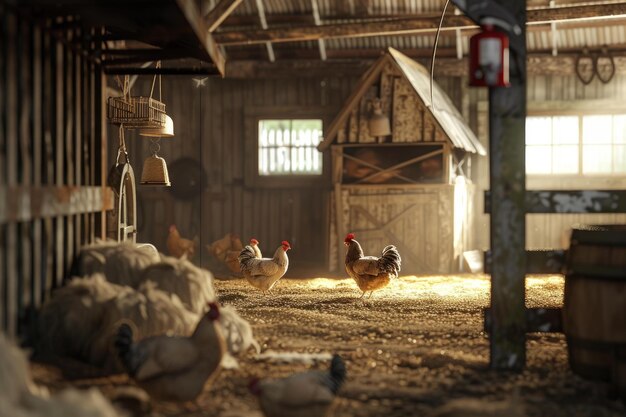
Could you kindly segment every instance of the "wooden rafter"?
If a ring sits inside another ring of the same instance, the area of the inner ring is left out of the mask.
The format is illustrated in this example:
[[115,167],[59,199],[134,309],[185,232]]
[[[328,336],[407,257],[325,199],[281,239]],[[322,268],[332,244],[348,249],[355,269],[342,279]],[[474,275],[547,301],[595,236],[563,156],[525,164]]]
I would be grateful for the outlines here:
[[[314,18],[315,25],[317,26],[321,25],[321,20],[317,0],[311,0],[312,9]],[[319,50],[320,54],[320,58],[324,61],[328,58],[327,57],[325,42],[323,39],[319,39],[318,42]]]
[[[266,31],[268,28],[265,11],[263,3],[263,0],[256,0],[256,4],[259,18],[261,26],[263,31]],[[273,48],[271,41],[266,41],[264,42],[260,42],[265,44],[268,56],[270,62],[275,62],[275,56]]]
[[[269,78],[287,77],[295,73],[308,77],[326,77],[331,70],[334,75],[352,75],[365,73],[375,59],[381,55],[379,50],[360,55],[351,50],[346,50],[347,54],[340,54],[341,51],[328,50],[328,61],[320,61],[316,50],[312,49],[306,57],[302,56],[298,59],[280,60],[274,64],[250,60],[228,60],[226,78],[248,78],[252,77]],[[551,56],[551,50],[545,50],[529,55],[527,71],[528,75],[545,75],[566,76],[575,75],[575,50],[559,50],[559,56]],[[438,53],[436,72],[437,77],[449,76],[454,77],[467,76],[468,66],[467,57],[459,60],[454,56],[456,50],[450,49],[444,54]],[[616,66],[616,74],[626,74],[626,47],[619,50],[611,49]],[[415,59],[423,65],[428,65],[428,57],[418,50],[413,55],[412,50],[401,50],[401,52]]]
[[200,10],[194,2],[183,0],[176,0],[176,3],[184,15],[196,36],[206,50],[216,66],[220,74],[223,76],[225,75],[225,64],[226,60],[219,48],[212,35],[208,30],[206,24],[200,14]]
[[[435,32],[438,24],[438,17],[414,17],[412,18],[401,18],[378,21],[310,26],[279,28],[264,30],[239,31],[223,32],[215,35],[216,41],[221,44],[228,45],[245,45],[268,42],[286,42],[305,41],[334,38],[341,38],[417,34],[430,34]],[[586,5],[528,10],[528,25],[544,25],[552,22],[583,21],[621,17],[626,16],[626,2],[601,5]],[[476,29],[477,25],[464,16],[449,15],[444,19],[443,32],[458,29]]]
[[204,18],[205,24],[207,25],[209,32],[215,31],[220,24],[236,9],[243,0],[221,0]]

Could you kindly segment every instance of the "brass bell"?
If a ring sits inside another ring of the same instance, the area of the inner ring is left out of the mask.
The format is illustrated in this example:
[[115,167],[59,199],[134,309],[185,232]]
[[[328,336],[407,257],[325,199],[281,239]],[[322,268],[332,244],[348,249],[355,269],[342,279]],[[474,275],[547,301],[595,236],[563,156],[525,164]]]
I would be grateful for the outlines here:
[[[166,161],[157,155],[159,148],[158,142],[152,142],[151,146],[152,148],[153,154],[144,161],[141,179],[140,183],[143,185],[164,186],[171,186]],[[153,148],[152,145],[156,145]]]
[[380,101],[381,100],[377,99],[372,101],[373,108],[372,113],[368,121],[369,132],[371,136],[379,137],[391,135],[390,121],[388,117],[383,114]]

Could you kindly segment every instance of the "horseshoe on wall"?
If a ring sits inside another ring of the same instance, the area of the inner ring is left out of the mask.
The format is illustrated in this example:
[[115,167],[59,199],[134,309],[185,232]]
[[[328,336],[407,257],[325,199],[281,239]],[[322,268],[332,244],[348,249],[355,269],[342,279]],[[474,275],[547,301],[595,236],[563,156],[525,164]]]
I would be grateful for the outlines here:
[[594,77],[596,73],[595,60],[590,54],[587,48],[584,48],[581,54],[577,56],[575,64],[575,71],[577,76],[582,83],[586,85],[590,84]]

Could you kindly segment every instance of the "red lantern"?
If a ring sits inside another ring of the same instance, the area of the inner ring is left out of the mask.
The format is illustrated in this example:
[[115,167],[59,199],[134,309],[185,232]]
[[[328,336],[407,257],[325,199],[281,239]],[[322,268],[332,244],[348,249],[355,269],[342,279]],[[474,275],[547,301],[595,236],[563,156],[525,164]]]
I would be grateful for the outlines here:
[[492,25],[486,25],[482,27],[482,32],[471,37],[470,40],[470,70],[469,77],[471,86],[507,87],[510,85],[509,80],[509,39],[505,33],[495,30]]

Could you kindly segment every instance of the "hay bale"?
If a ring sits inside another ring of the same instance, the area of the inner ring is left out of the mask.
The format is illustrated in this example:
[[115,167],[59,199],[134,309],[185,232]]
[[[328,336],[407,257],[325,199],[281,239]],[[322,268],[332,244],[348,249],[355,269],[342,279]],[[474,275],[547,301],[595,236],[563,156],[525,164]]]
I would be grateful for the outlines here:
[[105,303],[127,289],[108,282],[101,273],[85,278],[72,280],[69,284],[54,291],[51,298],[43,305],[38,320],[38,342],[36,347],[39,354],[46,356],[66,356],[84,360],[88,357],[93,334],[100,327],[105,315]]
[[88,276],[97,273],[103,273],[109,281],[118,284],[136,287],[139,273],[143,268],[160,260],[159,253],[153,245],[149,244],[136,244],[131,242],[99,241],[94,244],[83,247],[77,256],[72,271],[72,276]]
[[166,293],[175,295],[179,297],[185,307],[190,311],[196,314],[203,314],[207,309],[208,303],[216,300],[215,291],[213,287],[213,276],[208,270],[200,268],[196,266],[188,260],[163,256],[161,262],[146,267],[141,274],[140,280],[143,284],[148,281],[155,283],[158,288]]

